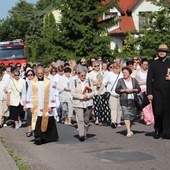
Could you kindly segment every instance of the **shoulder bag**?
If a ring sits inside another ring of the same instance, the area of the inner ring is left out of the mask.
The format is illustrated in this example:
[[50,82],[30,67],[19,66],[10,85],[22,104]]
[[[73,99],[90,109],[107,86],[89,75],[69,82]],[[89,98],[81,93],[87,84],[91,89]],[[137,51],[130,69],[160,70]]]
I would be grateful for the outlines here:
[[113,90],[113,88],[117,81],[120,74],[121,73],[119,73],[110,91],[110,92],[107,92],[107,91],[104,93],[102,95],[103,98],[108,99],[110,98],[111,92]]

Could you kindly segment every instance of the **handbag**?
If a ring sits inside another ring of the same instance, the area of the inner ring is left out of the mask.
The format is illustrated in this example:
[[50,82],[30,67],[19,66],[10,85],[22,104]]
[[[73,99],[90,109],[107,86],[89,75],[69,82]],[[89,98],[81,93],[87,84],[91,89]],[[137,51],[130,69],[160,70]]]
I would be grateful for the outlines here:
[[143,111],[141,110],[148,105],[149,103],[150,105],[150,102],[148,98],[147,97],[146,92],[143,92],[138,95],[137,96],[134,101],[135,103],[135,105],[139,111]]
[[121,73],[119,73],[110,91],[110,92],[106,91],[106,92],[102,94],[102,97],[105,99],[109,99],[111,94],[111,90],[112,92],[113,88],[117,81],[120,74]]
[[110,97],[110,92],[107,92],[106,90],[106,92],[102,94],[102,97],[105,99],[109,99]]
[[68,106],[67,102],[64,102],[62,105],[62,111],[63,111],[67,112],[68,110]]

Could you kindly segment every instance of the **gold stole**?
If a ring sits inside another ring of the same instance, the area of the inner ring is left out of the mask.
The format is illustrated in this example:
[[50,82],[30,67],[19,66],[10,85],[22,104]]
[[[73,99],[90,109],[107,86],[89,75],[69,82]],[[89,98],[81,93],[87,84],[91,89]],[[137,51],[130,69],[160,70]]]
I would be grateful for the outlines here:
[[[41,131],[44,132],[47,130],[48,123],[49,117],[48,109],[49,107],[49,102],[50,86],[50,81],[49,79],[44,77],[44,105],[42,117],[41,127]],[[38,99],[38,78],[36,77],[31,81],[32,87],[32,107],[33,105],[32,110],[33,114],[32,115],[32,130],[35,130],[35,127],[36,123],[39,110],[38,109],[39,102]]]

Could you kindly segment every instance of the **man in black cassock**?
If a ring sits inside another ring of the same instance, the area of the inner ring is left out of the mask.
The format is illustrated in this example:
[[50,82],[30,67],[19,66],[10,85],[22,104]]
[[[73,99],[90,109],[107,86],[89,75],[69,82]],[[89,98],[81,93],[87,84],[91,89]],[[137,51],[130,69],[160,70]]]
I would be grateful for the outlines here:
[[166,138],[170,137],[170,102],[168,103],[168,99],[170,101],[169,97],[170,97],[170,77],[169,73],[170,65],[170,60],[168,56],[167,55],[169,51],[167,45],[163,44],[161,44],[158,49],[158,59],[153,61],[150,65],[149,68],[147,78],[147,92],[148,98],[151,102],[152,100],[153,107],[153,111],[155,120],[155,124],[154,126],[155,130],[154,137],[155,139],[159,139],[160,135],[161,133],[165,139]]

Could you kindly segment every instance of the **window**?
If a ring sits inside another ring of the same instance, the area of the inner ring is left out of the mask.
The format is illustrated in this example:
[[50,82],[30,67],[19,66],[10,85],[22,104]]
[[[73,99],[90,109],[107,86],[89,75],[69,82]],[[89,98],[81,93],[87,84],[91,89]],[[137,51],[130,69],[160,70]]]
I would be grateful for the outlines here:
[[144,14],[149,14],[150,12],[145,13],[143,12],[139,12],[139,29],[141,30],[145,29],[142,27],[149,23],[149,19],[146,15],[145,17]]
[[105,13],[104,16],[104,20],[114,17],[116,18],[114,19],[118,19],[118,15],[117,12],[111,12],[109,13]]

